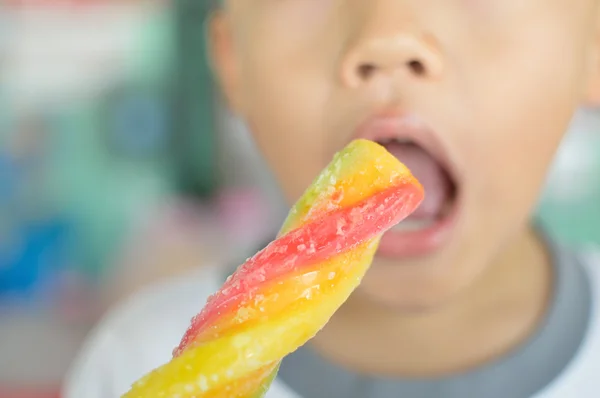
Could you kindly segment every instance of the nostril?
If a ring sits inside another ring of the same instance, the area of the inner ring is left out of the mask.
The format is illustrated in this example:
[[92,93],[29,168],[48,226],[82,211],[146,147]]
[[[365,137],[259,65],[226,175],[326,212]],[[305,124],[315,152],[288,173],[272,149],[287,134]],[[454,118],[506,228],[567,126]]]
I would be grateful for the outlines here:
[[408,67],[413,74],[417,76],[421,76],[425,74],[426,73],[426,69],[424,65],[421,61],[417,60],[412,60],[407,63]]
[[366,64],[361,64],[358,68],[358,74],[361,80],[366,81],[370,79],[373,75],[375,72],[377,67],[373,64],[365,63]]
[[[369,63],[363,63],[358,68],[358,74],[361,80],[364,81],[370,80],[377,70],[377,65]],[[417,60],[412,60],[406,63],[406,64],[410,72],[416,76],[422,76],[426,74],[426,67],[421,61]]]
[[349,85],[355,87],[370,82],[376,78],[378,74],[382,74],[388,77],[392,77],[398,72],[408,73],[414,78],[425,78],[436,69],[427,64],[417,57],[398,59],[399,60],[387,64],[384,62],[379,63],[375,62],[363,62],[359,63],[347,62],[348,68],[344,68],[344,79]]

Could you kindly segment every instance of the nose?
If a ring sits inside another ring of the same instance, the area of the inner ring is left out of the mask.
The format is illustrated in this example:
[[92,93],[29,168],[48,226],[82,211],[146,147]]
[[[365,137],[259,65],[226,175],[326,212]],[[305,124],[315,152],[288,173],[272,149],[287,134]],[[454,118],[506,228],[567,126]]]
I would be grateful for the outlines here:
[[394,17],[393,13],[385,10],[372,8],[368,14],[363,14],[361,24],[357,28],[342,60],[341,69],[342,80],[347,87],[356,88],[366,84],[373,80],[382,78],[393,79],[402,74],[410,79],[431,80],[437,79],[443,74],[444,66],[442,56],[433,39],[422,31],[402,13],[400,17]]

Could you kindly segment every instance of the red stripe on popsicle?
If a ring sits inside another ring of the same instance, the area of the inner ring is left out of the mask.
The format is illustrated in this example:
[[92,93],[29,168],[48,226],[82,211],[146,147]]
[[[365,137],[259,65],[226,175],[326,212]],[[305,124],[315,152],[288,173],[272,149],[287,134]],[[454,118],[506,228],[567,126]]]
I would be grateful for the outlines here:
[[241,303],[250,302],[249,298],[257,293],[257,288],[267,281],[272,281],[287,274],[328,259],[338,254],[346,251],[384,232],[410,215],[422,200],[424,195],[421,187],[413,184],[401,184],[379,192],[353,206],[334,211],[280,237],[250,259],[239,268],[217,293],[209,299],[203,311],[194,319],[179,345],[172,354],[177,357],[207,329],[217,323],[224,314],[230,314],[238,309]]

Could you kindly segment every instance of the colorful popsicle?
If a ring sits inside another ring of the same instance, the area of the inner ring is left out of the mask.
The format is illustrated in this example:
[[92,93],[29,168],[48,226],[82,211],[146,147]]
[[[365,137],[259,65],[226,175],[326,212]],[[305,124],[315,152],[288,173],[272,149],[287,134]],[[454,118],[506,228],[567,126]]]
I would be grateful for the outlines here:
[[264,396],[277,372],[281,359],[309,340],[322,328],[358,285],[371,262],[382,234],[414,211],[425,196],[422,187],[405,166],[378,144],[365,140],[355,140],[336,155],[330,164],[313,183],[291,210],[277,239],[238,268],[217,293],[209,298],[205,307],[193,320],[169,363],[153,371],[137,382],[123,398],[200,398],[260,398]]

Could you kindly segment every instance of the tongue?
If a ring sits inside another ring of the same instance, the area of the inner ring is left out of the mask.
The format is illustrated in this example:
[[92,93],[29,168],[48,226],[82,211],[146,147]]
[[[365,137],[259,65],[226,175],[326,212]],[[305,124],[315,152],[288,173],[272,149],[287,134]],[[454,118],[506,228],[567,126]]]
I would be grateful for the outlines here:
[[389,152],[407,166],[424,187],[425,193],[425,198],[420,207],[409,217],[412,219],[427,219],[434,218],[440,214],[445,203],[451,199],[453,184],[448,174],[430,154],[417,145],[409,144],[390,143],[385,146]]

